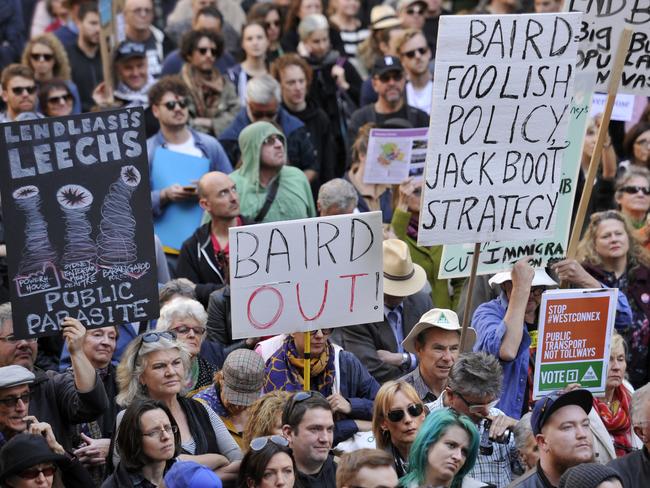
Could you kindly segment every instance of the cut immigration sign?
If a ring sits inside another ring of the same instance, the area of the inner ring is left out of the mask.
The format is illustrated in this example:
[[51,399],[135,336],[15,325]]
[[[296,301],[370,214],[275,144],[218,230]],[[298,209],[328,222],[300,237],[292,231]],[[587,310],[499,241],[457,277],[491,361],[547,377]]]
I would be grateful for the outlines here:
[[569,384],[578,383],[584,388],[594,393],[604,392],[609,358],[610,340],[613,329],[618,289],[551,290],[544,293],[541,304],[534,381],[534,398],[536,399],[550,392],[563,389]]

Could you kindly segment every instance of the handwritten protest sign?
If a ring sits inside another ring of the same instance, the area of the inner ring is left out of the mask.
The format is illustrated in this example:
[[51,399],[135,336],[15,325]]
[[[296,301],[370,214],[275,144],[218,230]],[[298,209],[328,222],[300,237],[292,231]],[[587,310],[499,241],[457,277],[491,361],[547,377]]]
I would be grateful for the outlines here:
[[229,233],[230,259],[230,281],[232,310],[233,338],[254,337],[335,327],[383,320],[383,288],[381,212],[367,213],[279,222],[232,228]]
[[610,340],[613,331],[618,289],[594,289],[592,290],[554,290],[545,292],[542,297],[534,380],[534,398],[536,399],[550,392],[563,389],[571,383],[580,383],[582,387],[594,393],[604,392],[609,358]]
[[[587,123],[589,119],[589,111],[595,79],[586,72],[577,72],[575,82],[575,91],[571,101],[567,138],[570,143],[564,151],[562,159],[562,172],[557,207],[557,217],[554,234],[549,238],[537,239],[520,239],[516,241],[492,241],[481,244],[477,274],[488,274],[509,270],[513,263],[525,256],[532,256],[531,264],[536,267],[544,266],[549,259],[565,257],[568,242],[576,189],[576,183],[582,155],[582,146]],[[439,279],[446,279],[469,276],[474,247],[472,244],[452,244],[444,246],[439,273]]]
[[434,104],[429,131],[424,190],[419,222],[418,245],[427,245],[517,239],[524,235],[533,238],[547,237],[553,234],[559,192],[563,150],[570,144],[566,139],[574,77],[577,46],[575,37],[581,14],[561,14],[480,16],[442,16],[440,22],[434,84]]
[[[155,152],[152,168],[151,182],[153,190],[159,190],[177,183],[183,186],[195,187],[198,180],[209,171],[209,160],[172,151],[159,147]],[[201,222],[203,211],[196,200],[183,202],[170,202],[165,206],[161,215],[154,220],[154,227],[156,233],[167,250],[180,251],[183,242],[192,235]]]
[[633,29],[633,35],[618,91],[622,93],[645,95],[650,94],[650,0],[621,0],[602,2],[590,0],[568,0],[566,7],[569,11],[585,12],[578,35],[580,43],[578,58],[578,69],[597,71],[597,91],[607,92],[613,64],[613,60],[622,31],[626,28]]
[[412,129],[374,129],[370,131],[363,179],[364,183],[385,184],[399,184],[403,182],[410,176],[421,180],[423,175],[426,156],[427,140],[427,128],[416,128]]
[[15,336],[21,338],[57,334],[62,319],[69,315],[80,320],[88,328],[139,321],[157,317],[158,299],[148,168],[144,130],[144,112],[140,109],[125,109],[116,111],[57,118],[40,119],[4,124],[0,128],[0,188],[5,226],[13,231],[7,233],[7,250]]

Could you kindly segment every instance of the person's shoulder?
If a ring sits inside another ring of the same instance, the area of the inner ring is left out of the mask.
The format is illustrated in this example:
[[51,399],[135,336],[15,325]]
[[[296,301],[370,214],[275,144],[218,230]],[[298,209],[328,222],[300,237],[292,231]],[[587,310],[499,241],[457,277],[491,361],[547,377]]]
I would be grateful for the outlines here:
[[514,480],[506,488],[523,488],[532,487],[543,486],[537,472],[537,468],[535,467]]

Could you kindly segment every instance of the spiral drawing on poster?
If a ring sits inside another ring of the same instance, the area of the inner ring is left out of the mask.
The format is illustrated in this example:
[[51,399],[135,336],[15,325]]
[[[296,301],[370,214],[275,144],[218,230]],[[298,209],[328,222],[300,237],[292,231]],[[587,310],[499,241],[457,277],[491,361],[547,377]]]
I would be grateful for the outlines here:
[[113,266],[134,263],[137,259],[137,248],[135,239],[136,233],[136,221],[133,214],[130,202],[131,196],[140,182],[141,174],[133,164],[121,167],[120,176],[110,187],[101,207],[101,215],[100,230],[97,242],[99,261],[102,266]]
[[91,236],[92,228],[87,215],[93,201],[93,194],[85,188],[79,185],[70,184],[64,186],[59,189],[56,195],[57,200],[64,214],[66,229],[66,243],[62,260],[64,264],[69,264],[84,261],[94,262],[96,258],[95,244]]
[[25,221],[25,243],[23,249],[18,274],[25,275],[43,270],[44,265],[55,262],[58,257],[50,241],[47,230],[47,223],[41,211],[41,198],[39,189],[33,185],[28,185],[16,189],[12,194],[18,208],[24,213]]

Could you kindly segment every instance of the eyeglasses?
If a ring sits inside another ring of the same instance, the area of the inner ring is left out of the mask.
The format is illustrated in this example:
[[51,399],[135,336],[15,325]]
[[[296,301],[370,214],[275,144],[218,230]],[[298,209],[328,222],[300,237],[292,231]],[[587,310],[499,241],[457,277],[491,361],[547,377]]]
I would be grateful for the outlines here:
[[206,329],[207,328],[198,326],[194,327],[190,326],[182,325],[171,330],[176,334],[180,334],[184,335],[187,334],[191,331],[193,331],[195,335],[200,336],[204,335],[206,333]]
[[402,55],[403,55],[410,59],[412,59],[418,54],[423,57],[428,51],[428,47],[421,47],[402,53]]
[[135,14],[139,16],[145,16],[149,15],[153,13],[153,9],[149,8],[141,7],[130,10],[130,12]]
[[212,56],[216,58],[217,56],[217,49],[215,48],[197,47],[196,50],[202,55],[206,55],[209,51]]
[[400,71],[389,71],[378,76],[379,80],[383,83],[387,83],[392,80],[398,82],[402,80],[403,78],[403,73]]
[[273,110],[274,111],[259,111],[251,110],[251,113],[254,119],[273,119],[277,116],[277,111]]
[[471,403],[464,398],[463,395],[456,391],[452,391],[454,395],[458,396],[468,408],[469,412],[474,413],[481,413],[486,410],[490,410],[496,406],[499,401],[498,398],[489,403],[481,404],[475,404]]
[[186,99],[182,99],[180,100],[173,100],[162,103],[162,104],[167,110],[171,111],[175,110],[177,104],[180,109],[184,109],[189,105],[189,101]]
[[36,88],[35,84],[30,86],[24,86],[12,87],[11,89],[12,93],[16,96],[19,96],[25,93],[32,95],[36,92]]
[[30,402],[31,396],[31,392],[27,392],[19,396],[13,397],[9,397],[0,399],[0,404],[4,405],[4,406],[9,408],[13,408],[17,406],[18,401],[21,401],[26,404]]
[[619,189],[619,191],[630,194],[635,194],[641,192],[645,195],[650,195],[650,188],[646,187],[629,185],[628,186],[624,186]]
[[171,331],[161,331],[163,332],[151,331],[153,332],[148,332],[142,335],[140,342],[135,352],[133,359],[133,370],[137,369],[136,368],[136,363],[143,344],[144,343],[153,343],[158,342],[162,338],[172,341],[176,339],[176,334]]
[[280,20],[272,20],[274,21],[265,22],[263,23],[263,27],[266,29],[268,29],[272,27],[279,27],[281,24]]
[[413,16],[414,15],[424,15],[425,9],[420,7],[410,7],[406,9],[406,13],[409,15]]
[[50,97],[47,99],[47,103],[50,104],[66,104],[71,102],[72,100],[72,95],[68,94],[65,95]]
[[29,343],[33,343],[37,342],[37,338],[33,338],[19,339],[12,335],[1,337],[0,336],[0,341],[6,342],[11,344],[15,344],[19,342],[24,341]]
[[49,62],[53,60],[55,55],[51,54],[39,53],[32,53],[31,52],[30,57],[32,61],[44,61]]
[[401,421],[404,419],[406,412],[412,417],[416,417],[420,416],[424,412],[424,408],[423,404],[419,403],[414,403],[409,405],[406,409],[406,411],[402,409],[398,409],[389,411],[386,415],[387,419],[392,422],[396,423]]
[[264,139],[263,144],[264,145],[270,145],[274,144],[279,141],[280,143],[284,143],[284,137],[278,134],[272,134],[270,135]]
[[152,430],[148,432],[143,433],[143,435],[152,439],[157,437],[159,438],[163,436],[163,432],[169,435],[175,435],[178,431],[178,426],[167,425],[162,428],[157,428]]
[[650,147],[650,140],[648,139],[639,139],[634,142],[634,145],[636,145]]
[[272,435],[270,436],[258,437],[254,439],[250,442],[250,446],[251,450],[256,452],[262,450],[270,441],[277,446],[284,447],[288,447],[289,443],[287,439],[279,435]]
[[18,474],[17,476],[23,479],[27,480],[31,480],[35,479],[40,476],[41,472],[45,477],[50,477],[54,475],[56,471],[56,466],[48,466],[44,468],[34,468],[25,470]]

